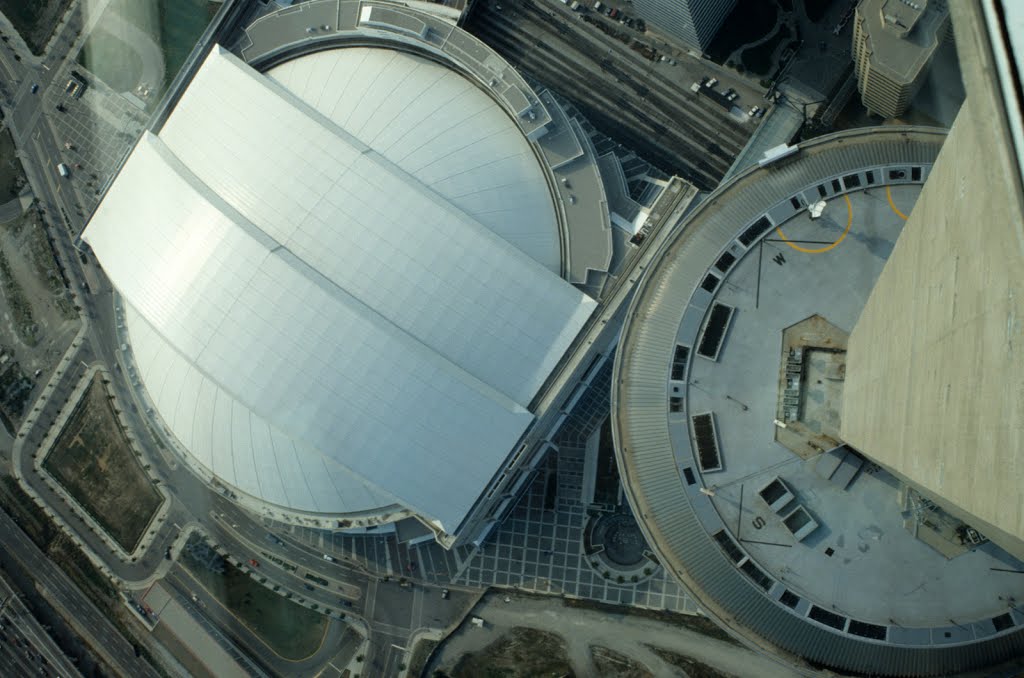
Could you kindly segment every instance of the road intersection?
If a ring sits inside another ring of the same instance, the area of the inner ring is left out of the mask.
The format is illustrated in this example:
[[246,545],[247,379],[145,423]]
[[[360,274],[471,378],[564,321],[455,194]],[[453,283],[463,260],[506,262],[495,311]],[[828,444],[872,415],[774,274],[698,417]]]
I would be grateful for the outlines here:
[[[20,40],[6,41],[0,49],[0,79],[4,84],[3,112],[35,196],[44,215],[77,304],[81,307],[82,329],[15,437],[12,459],[15,473],[31,496],[68,532],[92,561],[125,591],[142,592],[154,581],[165,576],[181,584],[172,562],[164,557],[169,547],[176,554],[187,536],[180,526],[195,525],[224,552],[232,555],[244,569],[249,558],[260,558],[267,584],[323,608],[344,609],[348,621],[370,637],[369,664],[387,666],[401,662],[393,648],[403,647],[421,620],[444,625],[456,625],[475,597],[458,591],[441,605],[440,589],[407,589],[347,562],[327,562],[320,553],[285,538],[278,543],[266,542],[263,522],[240,509],[187,468],[173,452],[174,443],[145,416],[146,406],[126,375],[132,370],[131,360],[122,353],[117,295],[79,238],[91,205],[75,187],[84,182],[84,176],[61,177],[56,168],[68,151],[56,130],[65,124],[52,102],[64,95],[61,76],[70,69],[83,37],[80,3],[74,3],[42,58],[29,53]],[[40,478],[33,466],[33,457],[83,373],[96,364],[113,373],[112,385],[130,435],[137,437],[162,484],[172,492],[171,506],[147,549],[138,558],[122,559]],[[309,571],[331,578],[336,590],[306,590],[303,575]],[[22,544],[29,551],[28,538],[7,520],[4,544]],[[90,608],[80,591],[65,609],[78,616]],[[263,553],[291,561],[294,571],[277,567]],[[105,647],[116,647],[111,626],[99,640]],[[14,35],[11,25],[0,15],[0,33]],[[246,636],[237,621],[221,619],[235,627],[233,637]],[[416,620],[406,609],[410,596],[416,603]],[[269,662],[273,672],[293,668]],[[104,629],[91,618],[83,627]],[[65,579],[59,590],[69,591],[75,587]],[[351,608],[339,604],[339,597],[350,601]],[[312,659],[328,661],[333,652]],[[127,674],[146,675],[142,670],[123,671]],[[36,560],[46,560],[37,548]]]

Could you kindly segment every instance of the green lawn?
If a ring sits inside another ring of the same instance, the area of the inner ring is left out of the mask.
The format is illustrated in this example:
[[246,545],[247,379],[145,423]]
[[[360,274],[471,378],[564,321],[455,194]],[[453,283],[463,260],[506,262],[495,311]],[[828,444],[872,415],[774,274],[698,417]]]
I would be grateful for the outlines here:
[[41,54],[60,19],[70,4],[72,0],[0,0],[0,10],[11,22],[28,45],[31,51],[36,54]]
[[328,617],[298,604],[275,593],[232,565],[226,564],[225,574],[215,573],[193,560],[186,552],[182,560],[189,572],[199,582],[268,646],[281,656],[294,661],[303,659],[315,653],[319,648],[326,632]]
[[774,66],[773,56],[778,46],[791,37],[791,31],[787,25],[783,24],[773,37],[760,45],[744,50],[741,55],[742,64],[750,72],[757,75],[768,75]]
[[142,63],[140,58],[126,43],[102,28],[97,28],[89,36],[78,55],[79,63],[98,77],[112,89],[120,92],[131,91],[139,84],[142,73]]
[[165,83],[160,95],[177,74],[203,32],[207,27],[221,5],[207,0],[159,0],[160,30],[160,42],[164,50],[166,68]]
[[778,15],[778,6],[771,0],[739,0],[723,24],[723,29],[717,33],[706,50],[713,61],[722,65],[734,51],[744,45],[765,37],[774,26]]
[[209,0],[111,0],[94,30],[89,36],[77,60],[112,88],[119,91],[131,91],[139,82],[141,67],[138,57],[121,41],[104,28],[108,16],[115,15],[145,32],[159,45],[163,53],[165,68],[164,82],[144,83],[153,89],[149,99],[153,103],[160,99],[221,5]]
[[0,131],[0,204],[18,196],[21,185],[25,180],[21,162],[16,155],[16,149],[10,131],[6,129]]

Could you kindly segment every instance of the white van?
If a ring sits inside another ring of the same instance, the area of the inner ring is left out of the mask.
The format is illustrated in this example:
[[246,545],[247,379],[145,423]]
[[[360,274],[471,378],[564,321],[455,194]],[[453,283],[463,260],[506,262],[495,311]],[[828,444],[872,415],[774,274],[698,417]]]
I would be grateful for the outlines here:
[[62,177],[66,178],[70,176],[70,171],[66,164],[61,163],[57,165],[57,167],[59,173]]

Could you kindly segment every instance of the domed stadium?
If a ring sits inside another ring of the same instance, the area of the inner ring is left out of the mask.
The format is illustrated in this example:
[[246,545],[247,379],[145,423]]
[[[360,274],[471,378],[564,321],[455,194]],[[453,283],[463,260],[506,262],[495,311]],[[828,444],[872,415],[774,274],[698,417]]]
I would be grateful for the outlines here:
[[441,63],[395,48],[356,46],[322,50],[283,61],[261,73],[228,51],[215,46],[157,134],[146,133],[126,161],[83,235],[121,296],[131,361],[156,413],[187,454],[188,461],[240,499],[271,514],[345,519],[372,516],[382,522],[413,514],[437,532],[455,533],[535,418],[528,406],[596,306],[594,301],[563,278],[565,253],[551,181],[521,127],[479,84]]

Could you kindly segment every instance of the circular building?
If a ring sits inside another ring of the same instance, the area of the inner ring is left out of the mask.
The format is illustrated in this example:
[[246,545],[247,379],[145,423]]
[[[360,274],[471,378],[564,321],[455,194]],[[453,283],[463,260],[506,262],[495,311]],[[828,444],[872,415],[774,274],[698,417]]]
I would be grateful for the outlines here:
[[710,616],[759,649],[818,666],[871,675],[945,675],[998,663],[1024,653],[1024,584],[1019,577],[1024,565],[844,442],[840,434],[847,341],[935,161],[946,134],[931,129],[890,127],[830,135],[800,145],[799,150],[746,171],[710,195],[668,238],[638,286],[617,350],[612,398],[613,431],[622,481],[649,544]]
[[[499,95],[442,59],[378,37],[364,45],[346,41],[278,55],[263,73],[220,46],[211,51],[157,133],[145,133],[125,163],[83,234],[123,301],[123,343],[132,377],[191,465],[246,505],[269,516],[334,527],[361,527],[416,516],[442,541],[465,532],[512,473],[507,459],[536,419],[529,406],[597,304],[570,281],[569,212],[538,138],[552,125],[551,107],[520,82],[506,85]],[[594,164],[590,176],[575,182],[583,189],[601,183]]]

